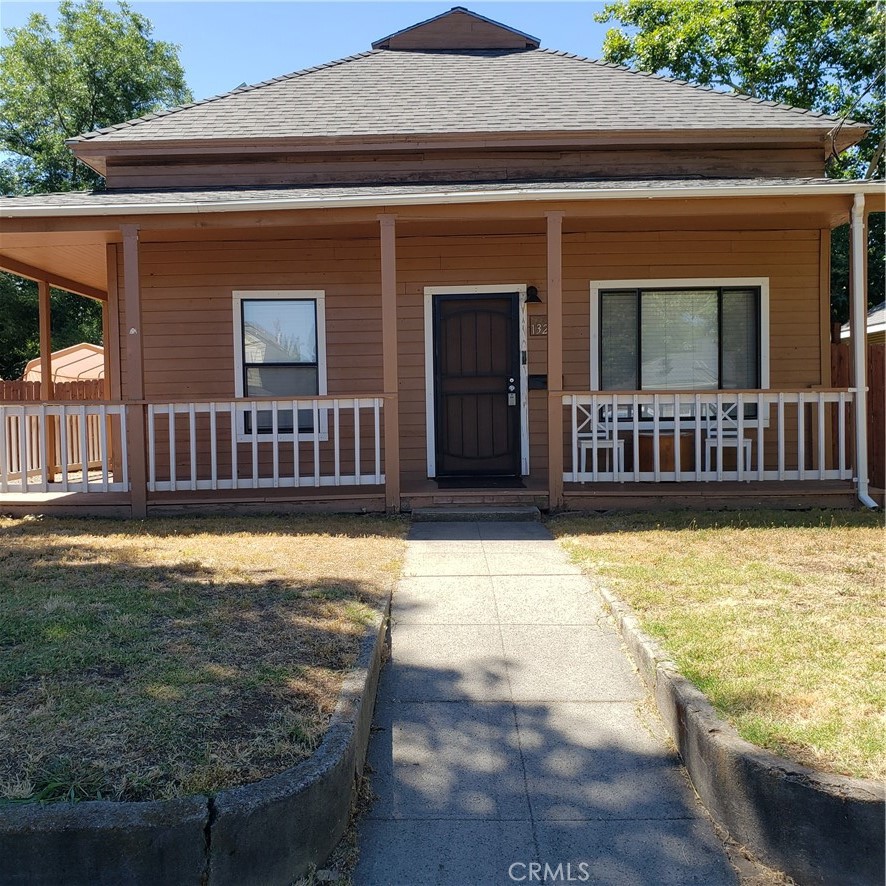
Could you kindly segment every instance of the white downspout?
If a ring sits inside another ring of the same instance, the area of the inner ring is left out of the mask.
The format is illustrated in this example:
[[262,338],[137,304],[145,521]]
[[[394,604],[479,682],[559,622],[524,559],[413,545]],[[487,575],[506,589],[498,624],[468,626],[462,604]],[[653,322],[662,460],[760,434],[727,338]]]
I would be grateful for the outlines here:
[[851,213],[851,334],[853,349],[853,381],[855,389],[855,456],[858,500],[868,508],[876,509],[878,505],[869,495],[867,432],[866,322],[867,306],[865,279],[865,263],[866,255],[864,229],[864,212],[865,196],[856,192]]

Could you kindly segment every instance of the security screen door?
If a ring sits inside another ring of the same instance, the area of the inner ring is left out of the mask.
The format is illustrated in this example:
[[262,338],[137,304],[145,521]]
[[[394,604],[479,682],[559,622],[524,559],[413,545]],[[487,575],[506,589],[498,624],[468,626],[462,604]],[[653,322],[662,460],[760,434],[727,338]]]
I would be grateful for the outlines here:
[[437,295],[434,299],[434,367],[436,472],[439,477],[487,477],[520,476],[520,398],[519,296],[516,292],[481,296]]

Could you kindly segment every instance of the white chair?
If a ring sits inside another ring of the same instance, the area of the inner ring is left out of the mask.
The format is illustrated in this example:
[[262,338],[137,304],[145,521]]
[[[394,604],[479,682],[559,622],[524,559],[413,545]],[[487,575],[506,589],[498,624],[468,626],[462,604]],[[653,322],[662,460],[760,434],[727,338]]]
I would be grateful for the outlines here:
[[752,469],[752,438],[739,436],[738,417],[739,404],[734,401],[711,404],[706,414],[706,442],[705,471],[718,470],[718,465],[722,464],[722,456],[714,453],[720,453],[727,448],[734,448],[736,452],[736,466],[738,465],[739,449],[743,453],[744,471],[748,476]]
[[601,452],[606,452],[609,469],[622,481],[624,469],[624,441],[618,438],[617,425],[611,406],[599,407],[595,418],[593,406],[577,406],[577,422],[576,433],[580,472],[584,474],[588,472],[588,454],[591,458],[592,471],[595,475],[600,471],[599,458]]

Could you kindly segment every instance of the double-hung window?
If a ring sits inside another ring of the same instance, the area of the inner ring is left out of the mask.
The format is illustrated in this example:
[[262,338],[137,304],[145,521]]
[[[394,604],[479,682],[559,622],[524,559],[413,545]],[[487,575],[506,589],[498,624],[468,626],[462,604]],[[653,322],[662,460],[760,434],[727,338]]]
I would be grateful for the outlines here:
[[[237,397],[289,399],[311,398],[326,393],[325,325],[324,295],[322,291],[275,291],[234,291],[235,392]],[[294,418],[292,409],[277,409],[277,434],[286,436],[295,433],[314,435],[314,414],[312,409],[300,409]],[[271,434],[274,430],[273,409],[259,407],[254,414],[257,434]],[[253,435],[252,410],[243,410],[240,428],[242,435]]]
[[592,388],[602,390],[704,391],[759,388],[768,386],[768,332],[765,281],[753,281],[755,285],[733,280],[726,284],[686,285],[688,281],[669,283],[626,283],[620,282],[592,286],[592,336],[596,353],[592,353]]

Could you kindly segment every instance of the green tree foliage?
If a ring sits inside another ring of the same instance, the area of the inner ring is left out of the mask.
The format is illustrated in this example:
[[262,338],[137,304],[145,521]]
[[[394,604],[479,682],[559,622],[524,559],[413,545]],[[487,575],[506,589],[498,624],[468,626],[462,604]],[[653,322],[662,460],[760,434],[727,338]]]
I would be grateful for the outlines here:
[[31,14],[26,27],[7,29],[8,44],[0,52],[0,147],[14,155],[3,163],[3,184],[11,194],[74,190],[102,183],[100,177],[77,160],[65,146],[66,138],[150,113],[166,106],[191,101],[175,45],[152,39],[152,24],[121,1],[118,13],[105,8],[98,0],[86,0],[81,4],[62,0],[55,28],[42,13]]
[[[20,377],[27,362],[39,355],[39,321],[36,283],[4,273],[0,279],[0,378],[7,379]],[[54,289],[51,296],[51,334],[53,350],[58,350],[84,341],[100,344],[102,339],[102,323],[101,306],[94,301]]]
[[[0,152],[0,187],[4,194],[25,194],[101,187],[102,178],[74,158],[64,143],[68,138],[191,100],[175,45],[153,39],[151,22],[121,1],[118,12],[105,8],[99,0],[85,0],[80,4],[62,0],[54,27],[42,13],[31,14],[26,27],[7,29],[8,44],[0,50]],[[0,378],[18,377],[26,361],[39,354],[36,284],[0,273]],[[101,342],[101,305],[63,292],[52,292],[52,342],[54,350],[82,341]]]
[[[859,178],[872,174],[883,177],[884,97],[884,58],[886,54],[886,9],[882,0],[804,0],[795,3],[776,0],[621,0],[607,4],[596,17],[600,22],[617,22],[621,27],[609,29],[602,48],[605,60],[676,77],[718,89],[733,91],[868,123],[872,129],[859,145],[830,160],[828,174],[833,177]],[[845,321],[848,311],[848,238],[843,230],[837,230],[833,239],[832,314],[835,320]],[[884,300],[884,237],[883,214],[872,215],[869,236],[869,298],[872,305]]]

